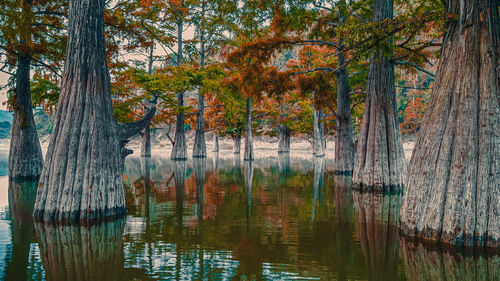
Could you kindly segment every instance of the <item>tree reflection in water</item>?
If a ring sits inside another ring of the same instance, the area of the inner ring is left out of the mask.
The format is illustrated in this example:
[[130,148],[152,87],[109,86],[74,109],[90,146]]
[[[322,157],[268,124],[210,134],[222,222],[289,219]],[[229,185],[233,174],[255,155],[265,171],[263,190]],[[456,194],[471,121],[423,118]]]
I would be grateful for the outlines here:
[[35,235],[32,216],[38,183],[37,179],[32,181],[9,181],[8,194],[9,208],[9,212],[11,223],[11,230],[12,244],[10,256],[6,262],[5,276],[5,280],[24,280],[28,279],[27,267],[29,266],[31,242],[35,240],[34,233]]
[[239,156],[232,155],[211,159],[196,159],[188,161],[175,161],[157,157],[128,157],[125,171],[128,214],[126,221],[110,222],[92,226],[70,226],[36,225],[36,232],[31,220],[31,212],[28,194],[34,194],[37,182],[27,183],[21,188],[11,185],[11,190],[31,191],[33,193],[9,193],[12,245],[6,259],[5,280],[35,279],[62,280],[120,280],[124,279],[189,280],[271,279],[374,280],[498,280],[499,256],[489,256],[484,253],[455,253],[400,240],[396,226],[398,220],[399,196],[353,192],[351,188],[351,178],[333,174],[333,161],[322,158],[292,158],[288,153],[242,162]]

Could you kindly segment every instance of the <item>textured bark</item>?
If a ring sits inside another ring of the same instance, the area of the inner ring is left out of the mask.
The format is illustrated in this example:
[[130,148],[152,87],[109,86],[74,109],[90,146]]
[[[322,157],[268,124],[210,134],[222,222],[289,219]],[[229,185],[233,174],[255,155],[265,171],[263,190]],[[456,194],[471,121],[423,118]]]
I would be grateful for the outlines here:
[[204,99],[203,95],[199,93],[198,96],[198,111],[197,116],[195,138],[193,148],[193,158],[206,158],[206,144],[205,140],[204,117]]
[[[369,70],[366,101],[356,154],[353,175],[353,182],[357,188],[369,191],[377,191],[398,190],[402,189],[404,178],[406,174],[406,166],[396,109],[396,103],[394,79],[394,66],[390,61],[390,56],[384,55],[384,51],[380,48],[372,53]],[[393,5],[392,0],[374,0],[373,20],[377,22],[393,18]]]
[[[109,280],[122,280],[126,277],[131,277],[124,270],[124,257],[122,239],[125,223],[122,219],[114,222],[108,222],[100,225],[90,226],[55,226],[48,224],[36,224],[35,227],[40,249],[40,254],[47,280],[73,280],[77,281],[84,280],[100,280],[104,281]],[[146,276],[134,276],[135,278],[141,279]]]
[[[337,104],[336,121],[335,144],[335,162],[334,170],[336,174],[343,175],[352,175],[354,164],[354,132],[350,110],[350,100],[349,95],[350,91],[348,83],[348,78],[347,67],[344,67],[337,72]],[[342,52],[338,55],[338,65],[341,66],[345,64],[345,58]]]
[[9,258],[5,259],[5,265],[4,280],[28,280],[27,269],[29,264],[30,246],[31,242],[36,238],[34,237],[35,231],[32,218],[33,208],[35,201],[38,182],[33,180],[23,182],[9,181],[8,193],[10,225],[12,242]]
[[320,114],[318,110],[317,111],[313,105],[313,145],[312,143],[313,149],[313,155],[317,156],[318,157],[323,157],[324,155],[324,151],[322,143],[321,134],[320,124],[319,122]]
[[43,158],[35,123],[33,116],[33,110],[31,101],[30,80],[30,59],[29,55],[19,55],[18,60],[16,79],[16,88],[13,100],[13,104],[14,116],[12,128],[9,156],[9,178],[19,180],[26,180],[38,178],[41,173],[43,165]]
[[491,281],[500,280],[500,256],[493,254],[489,254],[485,251],[477,250],[473,253],[456,249],[449,249],[443,250],[433,246],[420,243],[414,243],[413,239],[406,239],[402,238],[400,241],[400,255],[402,258],[407,279],[411,281],[438,280],[454,280],[458,281],[479,280]]
[[144,202],[145,215],[148,221],[147,221],[149,224],[150,210],[150,200],[151,178],[150,180],[151,157],[141,157],[141,171],[144,189],[144,198],[145,204]]
[[125,197],[123,185],[123,166],[125,157],[132,152],[124,147],[128,138],[138,133],[149,123],[155,112],[155,106],[151,106],[142,120],[133,123],[119,124],[114,120],[111,100],[109,72],[107,68],[104,39],[104,0],[93,1],[69,1],[69,22],[67,50],[61,92],[54,121],[54,126],[46,156],[46,161],[41,174],[35,207],[34,216],[45,221],[59,221],[66,222],[78,220],[87,222],[108,217],[122,216],[125,212]]
[[254,159],[253,143],[252,134],[252,130],[251,109],[251,99],[247,97],[246,110],[246,118],[245,139],[245,145],[244,160],[248,160],[250,161]]
[[399,245],[398,240],[398,230],[397,225],[399,214],[399,208],[401,201],[401,196],[397,195],[386,195],[367,193],[354,192],[353,196],[355,213],[356,213],[357,233],[365,259],[366,268],[369,268],[368,276],[367,280],[399,280],[398,275],[398,249]]
[[410,163],[403,204],[401,211],[401,226],[405,234],[458,245],[478,245],[498,248],[500,239],[500,73],[499,65],[500,35],[500,24],[498,16],[498,1],[477,1],[465,0],[460,2],[448,1],[447,11],[460,16],[457,21],[451,21],[447,27],[448,32],[444,38],[436,80],[423,123]]
[[318,112],[318,122],[320,137],[320,141],[322,150],[325,155],[326,153],[326,140],[325,123],[325,119],[324,110],[322,107]]
[[290,152],[290,129],[288,126],[284,125],[280,125],[279,127],[280,129],[279,136],[278,153],[286,153]]
[[214,146],[212,151],[215,152],[219,152],[219,142],[217,133],[215,133],[214,136]]
[[[182,110],[176,115],[176,123],[174,141],[173,147],[171,153],[171,159],[176,160],[187,160],[187,147],[185,133],[184,115],[184,111]],[[183,41],[182,37],[183,27],[183,22],[182,18],[177,20],[177,58],[177,65],[181,65],[183,61],[182,43]],[[177,100],[177,105],[181,110],[184,106],[184,92],[181,91],[176,94]]]

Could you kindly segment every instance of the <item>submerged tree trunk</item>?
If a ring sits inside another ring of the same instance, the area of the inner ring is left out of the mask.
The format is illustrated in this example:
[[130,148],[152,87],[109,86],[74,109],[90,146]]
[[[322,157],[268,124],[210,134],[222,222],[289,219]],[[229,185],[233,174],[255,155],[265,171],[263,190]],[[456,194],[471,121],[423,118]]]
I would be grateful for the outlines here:
[[204,195],[203,197],[204,191],[204,186],[206,167],[206,159],[196,159],[192,161],[194,162],[193,163],[195,178],[196,191],[197,207],[197,214],[198,220],[199,222],[203,221]]
[[131,274],[138,279],[147,279],[144,273],[139,275],[137,270],[125,269],[123,245],[122,241],[125,225],[125,221],[121,219],[113,222],[107,222],[99,225],[85,226],[76,225],[66,226],[55,226],[51,224],[42,224],[38,223],[35,225],[37,237],[40,248],[40,256],[46,276],[46,280],[67,280],[84,281],[107,280],[111,281],[116,280],[122,280],[126,278],[130,278]]
[[[352,175],[354,164],[354,149],[353,126],[350,111],[350,103],[347,67],[344,67],[337,72],[337,105],[336,120],[335,145],[335,174]],[[345,64],[345,57],[341,51],[338,57],[338,65],[341,66]]]
[[284,125],[280,125],[279,141],[278,148],[278,153],[286,153],[290,152],[290,129],[288,126]]
[[458,245],[478,245],[498,248],[500,239],[500,71],[499,67],[500,37],[500,26],[497,1],[476,1],[467,0],[459,2],[449,1],[447,5],[447,11],[460,16],[458,20],[450,21],[447,27],[448,32],[444,38],[436,80],[410,164],[403,204],[401,211],[401,226],[405,234]]
[[16,89],[12,101],[12,105],[14,112],[14,116],[12,128],[9,156],[9,177],[12,179],[34,179],[40,176],[43,165],[43,158],[39,140],[33,116],[33,110],[31,101],[30,80],[30,61],[31,59],[29,55],[20,55],[18,58],[18,63],[16,77]]
[[106,64],[104,29],[104,0],[86,1],[74,1],[69,2],[69,24],[66,57],[61,92],[57,107],[52,134],[40,180],[34,212],[34,217],[48,221],[62,221],[66,222],[71,220],[90,221],[107,217],[119,216],[125,213],[125,197],[123,185],[123,168],[125,157],[132,152],[124,147],[129,138],[142,130],[155,114],[155,105],[150,108],[143,119],[133,123],[119,124],[114,120],[111,100],[109,71]]
[[500,280],[500,256],[497,254],[489,253],[483,249],[477,249],[470,251],[459,249],[450,249],[448,248],[444,251],[433,244],[417,242],[407,238],[400,238],[400,256],[403,262],[405,275],[407,280],[414,281],[443,280],[452,280],[461,281],[476,280],[493,281]]
[[399,263],[398,256],[399,244],[397,240],[398,234],[398,229],[397,225],[399,214],[399,209],[401,202],[401,195],[386,195],[370,193],[366,193],[355,191],[353,195],[357,226],[357,237],[359,237],[361,248],[365,258],[365,264],[368,269],[368,280],[395,280],[399,279],[398,272]]
[[246,110],[246,124],[245,141],[245,145],[244,160],[253,160],[254,158],[253,144],[252,135],[252,130],[251,109],[251,99],[247,97]]
[[29,264],[30,249],[31,243],[35,238],[35,230],[32,216],[38,182],[37,180],[19,182],[15,181],[9,181],[8,193],[10,225],[11,233],[12,245],[10,249],[10,257],[5,260],[4,267],[4,273],[3,280],[28,280],[27,268]]
[[[406,165],[397,115],[394,79],[394,64],[390,62],[390,58],[383,49],[380,48],[373,52],[370,61],[365,107],[355,159],[353,175],[353,182],[357,188],[365,190],[383,191],[392,190],[401,190],[406,172]],[[393,5],[392,0],[374,0],[373,21],[378,22],[393,18]],[[390,45],[392,40],[387,40],[386,44]]]
[[[180,110],[176,117],[176,126],[175,131],[174,142],[173,147],[171,153],[171,159],[176,160],[187,160],[187,147],[185,134],[184,113],[182,109],[184,106],[184,92],[181,91],[176,94],[177,98],[177,106]],[[181,65],[183,61],[182,43],[183,23],[182,17],[177,20],[177,42],[178,46],[177,55],[177,65]]]
[[214,146],[212,151],[215,152],[219,152],[219,144],[218,135],[216,132],[214,135]]
[[196,126],[196,130],[194,143],[193,150],[193,157],[198,158],[206,158],[206,144],[205,140],[204,117],[204,99],[203,95],[199,92],[198,99],[198,109]]

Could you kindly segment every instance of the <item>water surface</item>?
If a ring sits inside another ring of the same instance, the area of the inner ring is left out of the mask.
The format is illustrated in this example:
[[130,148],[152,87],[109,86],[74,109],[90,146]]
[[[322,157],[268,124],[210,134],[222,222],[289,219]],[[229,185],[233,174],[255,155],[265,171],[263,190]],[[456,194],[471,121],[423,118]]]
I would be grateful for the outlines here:
[[[245,162],[231,154],[223,156],[216,154],[205,160],[173,161],[160,157],[145,158],[127,157],[125,170],[128,216],[120,220],[93,226],[55,226],[33,223],[30,216],[37,182],[8,182],[5,166],[0,167],[0,277],[6,280],[459,280],[500,280],[500,257],[477,250],[468,252],[444,250],[438,246],[407,241],[399,236],[396,228],[401,199],[400,195],[377,195],[355,192],[350,189],[350,179],[331,173],[333,162],[325,159],[299,158],[269,153],[268,157]],[[0,153],[0,165],[8,165],[1,158],[6,156]]]

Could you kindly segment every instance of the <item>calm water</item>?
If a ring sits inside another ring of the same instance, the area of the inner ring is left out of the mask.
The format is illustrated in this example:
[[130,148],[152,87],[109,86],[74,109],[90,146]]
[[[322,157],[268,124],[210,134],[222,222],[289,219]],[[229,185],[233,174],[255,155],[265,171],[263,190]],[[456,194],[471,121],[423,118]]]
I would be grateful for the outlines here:
[[349,179],[336,176],[331,172],[332,162],[321,159],[270,156],[248,164],[230,154],[198,161],[174,162],[164,158],[143,159],[131,157],[127,159],[125,168],[128,216],[121,220],[90,227],[69,226],[57,227],[32,223],[30,213],[37,183],[9,183],[6,176],[7,154],[0,152],[0,277],[9,280],[260,280],[480,280],[500,280],[500,257],[477,251],[469,252],[444,251],[435,246],[418,244],[400,239],[396,227],[401,199],[399,195],[371,195],[349,190]]

